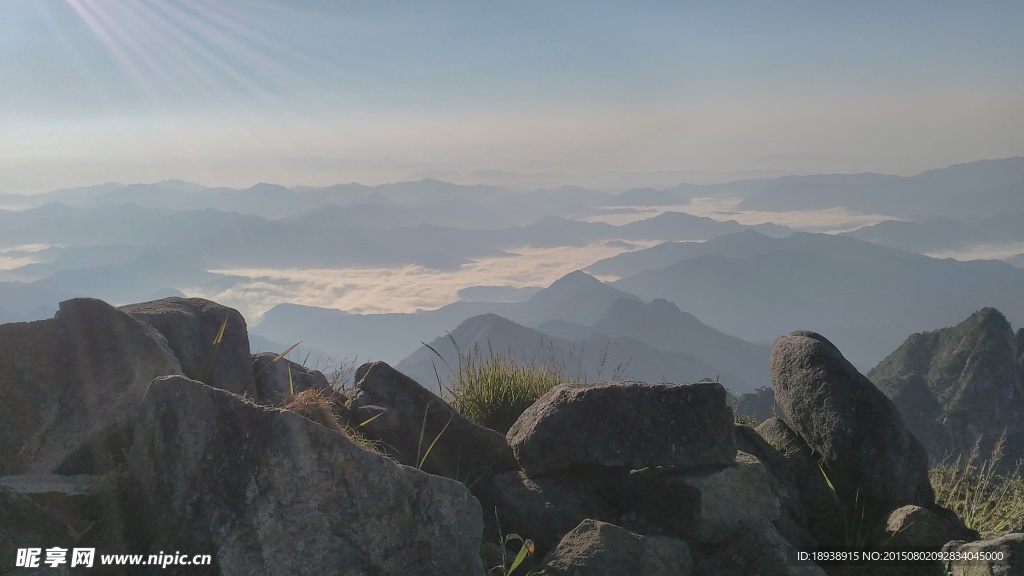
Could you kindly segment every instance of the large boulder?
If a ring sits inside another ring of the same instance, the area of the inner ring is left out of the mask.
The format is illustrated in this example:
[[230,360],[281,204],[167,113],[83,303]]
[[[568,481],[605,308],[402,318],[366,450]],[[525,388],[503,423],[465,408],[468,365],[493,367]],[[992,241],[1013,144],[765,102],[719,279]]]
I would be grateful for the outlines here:
[[334,395],[335,391],[330,386],[324,374],[317,370],[310,369],[284,358],[278,359],[276,354],[270,353],[261,353],[252,356],[252,370],[255,381],[255,393],[254,397],[258,402],[275,405],[284,401],[289,397],[309,389]]
[[925,506],[933,502],[934,496],[928,477],[928,457],[921,443],[908,431],[895,407],[869,380],[858,372],[827,339],[813,332],[796,332],[775,340],[770,363],[770,372],[778,403],[788,424],[822,459],[823,466],[846,508],[858,516],[863,513],[869,523],[906,504]]
[[360,424],[359,431],[372,440],[380,441],[382,448],[400,463],[421,468],[425,471],[475,485],[486,475],[518,468],[503,435],[472,423],[445,402],[410,378],[383,362],[373,362],[361,366],[357,369],[349,407],[353,427]]
[[261,407],[226,392],[180,377],[154,379],[143,401],[129,461],[131,473],[139,488],[140,513],[146,518],[151,550],[180,550],[195,554],[212,553],[215,571],[223,575],[340,574],[483,575],[480,555],[482,520],[480,505],[462,484],[401,465],[357,446],[341,434],[323,427],[292,412]]
[[31,473],[94,474],[111,470],[130,445],[130,422],[148,384],[154,377],[181,373],[180,366],[160,334],[102,301],[91,299],[74,299],[61,303],[55,318],[36,322],[9,324],[0,326],[0,423],[0,475]]
[[573,466],[595,466],[635,469],[657,466],[676,466],[686,468],[721,467],[733,464],[736,452],[732,410],[726,405],[726,392],[720,384],[710,382],[693,384],[652,384],[636,382],[611,382],[585,386],[564,383],[552,389],[525,411],[508,432],[507,439],[522,469],[530,476],[538,476]]
[[159,300],[122,306],[120,309],[140,321],[152,326],[163,335],[180,363],[184,375],[212,386],[240,394],[247,391],[252,396],[254,387],[249,342],[246,323],[240,312],[207,299],[172,297]]
[[616,525],[590,519],[586,519],[565,536],[553,551],[545,558],[542,568],[536,576],[616,576],[632,574],[642,574],[646,576],[686,576],[693,573],[693,561],[686,541],[664,537],[636,535]]

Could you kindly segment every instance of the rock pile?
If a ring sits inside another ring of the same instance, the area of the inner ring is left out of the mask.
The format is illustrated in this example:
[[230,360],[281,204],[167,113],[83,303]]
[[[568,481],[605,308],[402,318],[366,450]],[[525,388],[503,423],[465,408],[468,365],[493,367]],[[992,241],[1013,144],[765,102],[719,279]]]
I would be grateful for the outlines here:
[[[0,519],[0,572],[7,573],[23,549],[94,547],[98,554],[209,554],[209,566],[105,568],[103,573],[484,575],[501,551],[494,543],[512,532],[533,540],[536,552],[518,572],[546,575],[643,574],[790,575],[915,573],[910,569],[832,567],[797,561],[797,551],[810,547],[861,544],[955,550],[1000,550],[1016,559],[992,569],[1022,570],[1021,534],[981,542],[952,514],[934,504],[923,450],[890,402],[825,339],[814,333],[795,333],[777,340],[771,361],[773,385],[784,418],[766,421],[757,430],[734,423],[724,388],[717,383],[663,384],[628,382],[557,386],[528,409],[505,436],[471,423],[418,384],[382,362],[359,367],[355,387],[344,395],[330,388],[322,374],[283,360],[248,355],[244,319],[231,309],[198,299],[171,299],[115,309],[97,300],[65,301],[54,320],[0,326]],[[322,392],[341,416],[338,427],[326,427],[278,405],[303,389]],[[384,454],[362,448],[350,439],[352,428],[375,443]]]

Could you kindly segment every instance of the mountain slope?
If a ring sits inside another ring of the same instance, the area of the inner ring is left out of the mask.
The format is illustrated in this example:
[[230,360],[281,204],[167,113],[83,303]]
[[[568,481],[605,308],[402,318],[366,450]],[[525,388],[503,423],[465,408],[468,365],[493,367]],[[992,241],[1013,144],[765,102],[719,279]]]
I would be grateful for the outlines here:
[[746,392],[761,386],[770,386],[768,363],[771,350],[769,346],[754,344],[723,333],[708,326],[692,315],[681,311],[675,304],[658,298],[644,305],[634,300],[621,299],[616,301],[604,316],[590,326],[592,330],[610,337],[624,337],[633,339],[663,351],[677,351],[687,353],[721,369],[725,369],[742,380],[743,385],[726,385],[736,392]]
[[1007,436],[1005,463],[1011,465],[1024,455],[1024,368],[1020,345],[1024,340],[1024,329],[1015,335],[1005,317],[994,308],[984,308],[953,327],[913,335],[866,375],[893,400],[911,430],[925,445],[933,459],[940,460],[948,454],[968,456],[976,441],[981,440],[981,455],[986,456],[1005,429]]
[[876,174],[797,176],[780,178],[770,186],[743,200],[739,205],[740,209],[770,211],[817,210],[840,207],[866,212],[914,218],[935,217],[978,219],[1006,212],[1018,212],[1024,209],[1024,156],[1004,159],[980,161],[927,171],[911,177],[888,176]]
[[581,271],[575,271],[564,276],[510,311],[509,316],[514,321],[527,326],[535,326],[550,320],[563,320],[585,324],[591,323],[603,314],[619,299],[639,300],[636,296],[614,288]]
[[985,231],[974,226],[946,218],[933,218],[920,223],[914,222],[889,220],[870,226],[860,228],[841,235],[867,241],[879,245],[920,253],[937,252],[943,250],[958,249],[985,242],[992,242],[995,238]]

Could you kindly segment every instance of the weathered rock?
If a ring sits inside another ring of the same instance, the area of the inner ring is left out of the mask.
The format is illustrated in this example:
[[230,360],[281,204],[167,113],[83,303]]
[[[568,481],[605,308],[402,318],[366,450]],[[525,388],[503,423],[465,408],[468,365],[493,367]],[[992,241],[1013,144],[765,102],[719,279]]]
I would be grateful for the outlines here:
[[794,332],[775,341],[770,364],[771,376],[777,399],[787,422],[822,459],[822,463],[846,508],[859,516],[862,510],[869,522],[905,504],[928,505],[935,499],[927,476],[928,460],[924,447],[908,431],[895,407],[871,382],[857,371],[827,339],[813,332]]
[[130,469],[138,488],[152,549],[187,550],[193,554],[211,553],[219,574],[414,574],[418,575],[483,574],[480,550],[482,525],[480,505],[462,484],[400,465],[356,446],[345,437],[290,412],[260,407],[227,392],[179,377],[154,379],[144,398],[130,456]]
[[726,466],[733,463],[736,452],[732,411],[725,403],[725,389],[717,383],[677,384],[651,384],[635,382],[612,382],[586,386],[567,384],[556,386],[525,411],[508,432],[507,439],[522,469],[531,477],[577,465],[594,465],[632,469],[656,466],[675,466],[691,468]]
[[791,468],[799,499],[806,514],[806,527],[821,546],[843,546],[847,541],[844,526],[844,512],[835,494],[831,491],[818,463],[818,458],[802,439],[779,418],[771,418],[760,425],[755,431],[769,444],[783,455]]
[[819,567],[810,562],[801,563],[796,560],[797,549],[790,543],[769,522],[761,522],[735,533],[729,538],[714,546],[705,546],[694,553],[697,574],[711,574],[718,576],[826,576],[825,572]]
[[800,546],[817,546],[817,540],[805,529],[808,523],[807,512],[800,497],[792,467],[784,455],[773,447],[752,428],[741,424],[736,424],[737,443],[740,451],[753,455],[763,464],[768,474],[769,485],[779,504],[780,516],[774,525],[789,543]]
[[[359,430],[369,438],[381,441],[383,446],[398,462],[419,468],[424,455],[430,450],[421,468],[425,471],[472,484],[478,483],[482,476],[518,468],[505,439],[501,434],[470,422],[441,399],[414,381],[383,362],[375,362],[361,365],[355,374],[356,381],[350,406],[354,424],[374,419]],[[436,437],[437,442],[430,448]]]
[[615,576],[637,574],[648,576],[686,576],[693,573],[693,561],[687,543],[681,540],[664,537],[637,535],[613,524],[587,519],[567,534],[545,560],[538,576]]
[[973,541],[978,539],[978,533],[967,528],[962,521],[953,512],[934,505],[930,508],[908,505],[892,512],[887,519],[884,540],[886,547],[923,547],[939,549],[948,542],[955,540]]
[[252,370],[255,381],[255,399],[261,403],[276,405],[293,395],[308,389],[312,389],[329,393],[333,396],[334,391],[328,383],[324,374],[283,358],[275,362],[276,355],[272,353],[260,353],[252,356]]
[[130,445],[130,422],[149,382],[156,376],[181,373],[179,365],[162,337],[152,329],[102,301],[91,299],[76,299],[62,302],[55,318],[29,323],[0,325],[0,392],[0,475],[28,473],[93,474],[108,471]]
[[[199,298],[172,297],[159,300],[122,306],[120,309],[140,321],[152,326],[163,335],[180,363],[183,373],[190,378],[235,393],[247,392],[252,396],[254,387],[249,343],[246,322],[238,311],[214,302]],[[222,325],[225,332],[220,332]]]
[[991,559],[952,561],[946,563],[946,571],[953,576],[1018,576],[1024,573],[1024,533],[1006,533],[989,539],[966,543],[962,541],[953,541],[946,544],[943,548],[944,552],[959,552],[967,555],[984,554]]

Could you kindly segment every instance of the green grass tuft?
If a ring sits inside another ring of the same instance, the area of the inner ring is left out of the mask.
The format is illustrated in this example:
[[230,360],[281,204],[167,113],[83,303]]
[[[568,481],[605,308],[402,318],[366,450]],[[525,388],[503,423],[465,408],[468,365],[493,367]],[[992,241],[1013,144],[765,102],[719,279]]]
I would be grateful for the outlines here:
[[511,355],[504,355],[489,349],[486,355],[476,345],[471,352],[464,354],[460,351],[457,366],[452,369],[452,385],[447,392],[451,406],[472,422],[499,432],[506,433],[524,411],[539,398],[555,386],[568,380],[565,367],[556,363],[540,364],[535,361],[521,362]]

